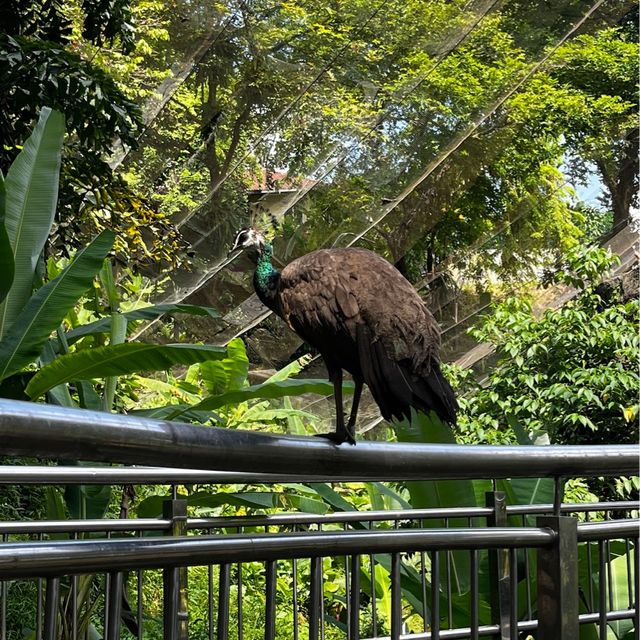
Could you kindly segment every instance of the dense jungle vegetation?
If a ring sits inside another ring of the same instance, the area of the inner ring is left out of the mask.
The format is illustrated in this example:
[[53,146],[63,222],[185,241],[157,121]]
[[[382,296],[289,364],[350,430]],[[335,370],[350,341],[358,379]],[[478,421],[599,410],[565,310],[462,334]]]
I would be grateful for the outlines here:
[[[364,246],[384,255],[416,286],[445,328],[443,347],[449,375],[459,393],[462,414],[455,430],[427,415],[400,424],[361,425],[361,437],[404,441],[477,443],[617,443],[638,441],[638,286],[610,277],[621,261],[599,245],[624,230],[638,204],[637,7],[621,0],[556,2],[552,10],[538,1],[311,0],[230,2],[176,0],[9,0],[0,7],[0,397],[216,426],[309,435],[326,429],[327,411],[316,399],[333,391],[309,349],[251,302],[251,277],[225,258],[236,230],[250,221],[268,228],[280,263],[325,246]],[[248,485],[179,487],[193,516],[259,513],[285,509],[325,513],[332,510],[477,505],[489,483],[451,481],[333,486],[300,485],[269,488]],[[165,487],[145,488],[135,495],[112,488],[2,489],[4,519],[114,516],[124,508],[134,517],[159,516]],[[615,484],[574,481],[566,489],[570,500],[637,495],[638,478],[626,478]],[[552,482],[500,482],[512,502],[551,502]],[[16,589],[10,602],[10,638],[30,637],[19,621],[30,596]],[[480,342],[494,354],[485,367],[468,368],[454,362]],[[261,611],[264,576],[257,571],[247,582],[247,611]],[[161,606],[161,578],[145,585],[151,633]],[[325,598],[345,579],[343,566],[326,559]],[[388,619],[388,566],[376,566],[382,619]],[[468,568],[459,567],[458,596],[469,591]],[[204,591],[205,572],[191,570],[191,589]],[[419,628],[421,611],[405,609],[407,626]],[[602,187],[598,201],[580,198],[594,183]],[[563,292],[568,302],[556,308],[548,302]],[[192,638],[207,637],[197,622],[191,628]],[[630,637],[628,628],[619,625],[616,638]],[[338,630],[341,611],[331,610]],[[278,575],[283,590],[291,577]]]

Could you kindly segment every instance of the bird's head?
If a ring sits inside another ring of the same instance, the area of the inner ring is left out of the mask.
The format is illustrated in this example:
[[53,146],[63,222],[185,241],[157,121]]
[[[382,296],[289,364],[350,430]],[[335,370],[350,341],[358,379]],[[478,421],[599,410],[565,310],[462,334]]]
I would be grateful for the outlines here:
[[247,250],[261,253],[267,241],[264,234],[260,231],[254,228],[245,228],[240,230],[235,238],[233,246],[229,252],[229,257],[234,257],[240,253]]

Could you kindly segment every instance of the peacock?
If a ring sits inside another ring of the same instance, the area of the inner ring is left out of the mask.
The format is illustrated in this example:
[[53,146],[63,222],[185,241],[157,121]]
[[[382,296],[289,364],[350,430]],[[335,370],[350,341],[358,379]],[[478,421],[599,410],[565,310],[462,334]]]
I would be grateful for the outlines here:
[[[388,420],[410,418],[411,408],[424,412],[434,411],[441,420],[455,424],[457,407],[454,391],[441,371],[439,359],[440,330],[437,322],[415,290],[396,268],[374,252],[358,248],[337,248],[316,250],[293,261],[280,272],[272,264],[272,246],[263,233],[254,228],[244,228],[237,234],[230,256],[247,250],[256,263],[253,284],[258,297],[264,305],[281,317],[291,329],[321,354],[333,384],[336,409],[336,431],[324,436],[339,444],[345,441],[355,445],[355,425],[363,384],[367,384],[384,418]],[[354,395],[349,419],[345,425],[342,395],[343,370],[350,373],[354,382]]]

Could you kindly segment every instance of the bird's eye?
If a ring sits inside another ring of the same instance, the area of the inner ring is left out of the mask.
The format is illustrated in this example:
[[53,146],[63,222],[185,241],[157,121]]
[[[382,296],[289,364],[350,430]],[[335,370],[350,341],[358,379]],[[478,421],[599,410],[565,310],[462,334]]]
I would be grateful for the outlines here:
[[235,239],[234,246],[241,246],[247,241],[248,237],[248,232],[245,230],[239,232]]

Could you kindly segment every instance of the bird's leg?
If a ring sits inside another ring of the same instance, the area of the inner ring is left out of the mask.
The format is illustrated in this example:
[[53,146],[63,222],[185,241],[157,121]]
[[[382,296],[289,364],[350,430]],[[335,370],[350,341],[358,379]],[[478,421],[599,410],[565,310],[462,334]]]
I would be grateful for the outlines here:
[[334,395],[336,410],[336,429],[334,433],[324,434],[319,434],[321,438],[322,436],[338,444],[347,441],[351,444],[355,444],[355,440],[350,430],[345,425],[343,410],[342,387],[342,369],[338,368],[330,371],[329,378],[334,386]]
[[362,381],[354,378],[355,387],[349,420],[346,428],[353,437],[355,437],[355,427],[357,414],[362,391],[363,385]]

